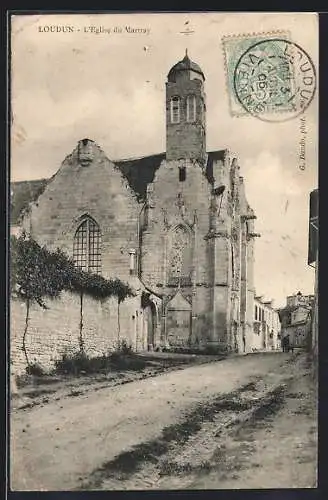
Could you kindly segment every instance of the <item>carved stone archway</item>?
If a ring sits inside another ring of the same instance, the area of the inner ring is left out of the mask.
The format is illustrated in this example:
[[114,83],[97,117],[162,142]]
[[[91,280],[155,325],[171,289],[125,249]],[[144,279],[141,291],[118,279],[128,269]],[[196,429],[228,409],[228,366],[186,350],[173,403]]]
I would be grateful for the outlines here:
[[167,305],[166,312],[166,341],[171,346],[187,346],[190,344],[192,319],[192,310],[191,305],[181,292],[179,289],[177,293]]

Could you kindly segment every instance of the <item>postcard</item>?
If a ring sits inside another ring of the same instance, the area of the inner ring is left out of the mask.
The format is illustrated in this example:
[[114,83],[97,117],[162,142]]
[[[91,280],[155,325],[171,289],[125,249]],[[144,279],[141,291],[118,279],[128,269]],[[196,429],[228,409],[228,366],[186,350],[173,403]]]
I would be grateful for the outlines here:
[[7,334],[10,352],[10,490],[19,491],[202,490],[317,487],[318,223],[318,15],[314,13],[209,12],[29,14],[17,12],[10,14],[10,330]]

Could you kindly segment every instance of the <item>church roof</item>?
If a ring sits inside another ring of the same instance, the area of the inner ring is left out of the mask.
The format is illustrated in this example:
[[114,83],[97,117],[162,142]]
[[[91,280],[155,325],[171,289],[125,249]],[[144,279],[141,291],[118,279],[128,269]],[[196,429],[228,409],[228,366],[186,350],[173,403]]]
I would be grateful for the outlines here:
[[136,194],[139,201],[144,201],[146,194],[147,184],[153,181],[155,174],[161,163],[165,158],[166,154],[164,153],[134,159],[130,159],[113,162],[120,170],[125,178],[127,179],[130,186]]
[[30,203],[34,201],[41,195],[50,179],[41,179],[37,180],[25,181],[11,183],[10,187],[11,191],[10,204],[10,223],[14,225],[18,223],[21,215]]
[[190,71],[190,70],[200,74],[203,78],[205,81],[205,77],[204,74],[199,65],[192,61],[189,57],[187,53],[186,53],[185,57],[171,68],[168,74],[168,78],[178,71],[183,71],[185,70]]
[[[139,202],[144,202],[146,195],[147,185],[153,181],[155,174],[163,160],[165,160],[166,154],[162,153],[149,156],[133,159],[122,160],[113,162],[127,180],[131,188],[135,193]],[[15,225],[19,224],[20,218],[25,209],[41,195],[50,179],[39,179],[37,180],[15,182],[11,183],[10,221],[11,225]],[[213,183],[213,161],[219,159],[223,158],[225,151],[217,151],[209,152],[207,156],[207,164],[205,174],[209,182]]]

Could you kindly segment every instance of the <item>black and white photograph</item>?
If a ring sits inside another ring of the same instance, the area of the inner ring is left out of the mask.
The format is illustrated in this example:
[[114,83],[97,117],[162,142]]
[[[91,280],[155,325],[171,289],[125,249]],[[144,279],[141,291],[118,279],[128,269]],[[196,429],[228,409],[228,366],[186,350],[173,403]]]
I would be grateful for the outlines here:
[[10,29],[10,212],[10,247],[8,363],[10,382],[9,489],[13,491],[234,490],[249,489],[317,488],[318,420],[318,157],[319,37],[318,14],[311,12],[243,12],[12,13],[8,17]]

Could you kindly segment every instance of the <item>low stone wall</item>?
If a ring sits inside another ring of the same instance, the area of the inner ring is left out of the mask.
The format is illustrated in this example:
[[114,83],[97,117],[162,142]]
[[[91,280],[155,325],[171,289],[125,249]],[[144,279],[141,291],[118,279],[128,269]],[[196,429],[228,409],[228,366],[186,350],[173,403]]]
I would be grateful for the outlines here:
[[[76,352],[79,348],[80,306],[80,295],[64,292],[59,299],[46,301],[48,309],[43,309],[37,304],[31,305],[26,340],[26,348],[30,363],[37,362],[44,368],[49,370],[54,367],[55,360],[61,358],[64,352]],[[100,302],[84,295],[83,300],[83,340],[86,353],[90,356],[101,355],[116,347],[118,340],[125,339],[136,351],[145,348],[143,312],[140,308],[140,297],[134,297],[123,302],[120,306],[120,333],[118,329],[118,303],[114,297]],[[26,305],[18,299],[11,299],[10,304],[10,353],[11,371],[14,375],[25,373],[26,367],[26,360],[22,347],[26,313]]]

